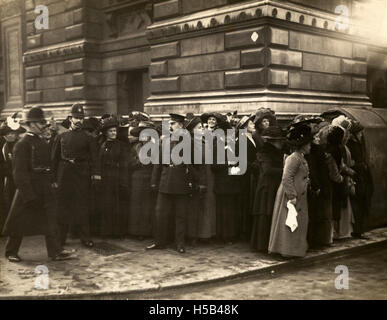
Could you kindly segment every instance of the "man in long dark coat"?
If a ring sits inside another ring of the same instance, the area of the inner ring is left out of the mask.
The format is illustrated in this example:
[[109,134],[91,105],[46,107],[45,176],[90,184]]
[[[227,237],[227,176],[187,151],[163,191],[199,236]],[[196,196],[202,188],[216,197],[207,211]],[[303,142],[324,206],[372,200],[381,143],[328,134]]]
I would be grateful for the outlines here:
[[91,186],[91,181],[96,182],[101,180],[100,171],[98,164],[98,151],[96,141],[84,131],[82,127],[84,118],[84,113],[83,106],[79,104],[72,105],[70,121],[71,125],[70,130],[59,135],[57,138],[53,147],[52,156],[54,172],[58,186],[59,224],[59,228],[61,244],[64,245],[70,226],[76,226],[78,230],[82,245],[93,248],[94,244],[90,237],[89,212],[89,202]]
[[[151,185],[154,189],[158,185],[158,195],[156,209],[155,234],[154,232],[155,243],[145,248],[148,250],[157,249],[165,247],[169,241],[170,226],[175,224],[175,240],[178,253],[185,253],[186,220],[187,208],[193,187],[190,166],[186,164],[175,165],[171,158],[171,164],[155,165],[152,175]],[[183,129],[185,117],[180,115],[172,114],[170,123],[172,131]],[[178,142],[170,141],[171,152]]]
[[12,206],[9,213],[3,232],[8,238],[5,254],[9,261],[14,262],[21,262],[18,252],[22,241],[22,236],[45,235],[48,256],[54,260],[62,260],[71,258],[71,253],[62,249],[57,236],[57,224],[54,192],[52,183],[53,179],[50,158],[50,153],[48,144],[39,136],[46,127],[46,123],[42,109],[38,107],[35,107],[30,109],[26,115],[26,123],[28,127],[28,131],[24,137],[16,143],[12,160],[14,181],[17,188]]

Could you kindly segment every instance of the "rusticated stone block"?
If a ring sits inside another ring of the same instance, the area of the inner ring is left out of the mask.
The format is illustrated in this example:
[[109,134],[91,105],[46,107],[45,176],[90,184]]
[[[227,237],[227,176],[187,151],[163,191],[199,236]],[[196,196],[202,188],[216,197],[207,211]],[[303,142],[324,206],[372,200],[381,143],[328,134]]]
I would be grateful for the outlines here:
[[44,77],[37,78],[36,81],[36,88],[40,90],[41,89],[48,89],[61,88],[65,87],[66,78],[71,77],[71,75],[67,74],[62,74],[60,75],[56,75]]
[[36,81],[35,79],[27,79],[26,82],[26,90],[29,91],[34,90],[36,89],[35,85]]
[[367,63],[365,62],[361,62],[344,59],[341,60],[341,65],[342,73],[344,74],[363,75],[367,75]]
[[153,79],[151,81],[151,91],[154,93],[163,93],[178,92],[180,89],[180,77],[169,77],[171,78]]
[[357,93],[366,93],[367,89],[367,83],[366,79],[362,78],[352,78],[352,92]]
[[366,45],[354,44],[353,45],[353,59],[361,60],[365,60],[367,59],[368,49]]
[[247,47],[259,46],[263,46],[265,42],[265,36],[264,27],[259,27],[261,28],[256,28],[245,30],[227,33],[225,35],[225,45],[226,49],[240,48]]
[[302,66],[302,53],[300,52],[293,51],[287,50],[273,49],[269,49],[268,54],[268,64],[274,66],[283,66],[288,67],[301,68]]
[[192,91],[200,91],[219,90],[224,88],[224,72],[215,72],[213,73],[203,73],[199,74],[182,76],[181,79],[181,91],[185,92]]
[[155,62],[151,63],[150,68],[150,73],[151,77],[153,77],[166,76],[168,72],[167,65],[167,61],[162,61],[160,62]]
[[81,86],[86,84],[86,76],[84,72],[79,72],[81,73],[76,73],[72,74],[72,80],[73,86]]
[[179,42],[173,42],[171,43],[163,44],[151,47],[151,59],[154,60],[160,59],[171,58],[179,56],[180,52],[179,47]]
[[47,89],[43,90],[43,101],[46,102],[52,102],[61,101],[65,100],[65,90],[62,86],[62,88],[51,89]]
[[347,41],[339,40],[321,36],[313,35],[292,31],[290,31],[289,36],[289,48],[291,49],[315,53],[341,57],[345,57],[352,58],[352,43]]
[[159,3],[153,5],[153,15],[155,20],[159,20],[164,19],[168,17],[172,17],[178,15],[180,12],[180,4],[179,0],[172,0],[168,1]]
[[193,38],[182,40],[180,45],[181,47],[181,56],[189,56],[196,55],[213,53],[220,52],[224,51],[224,34],[215,34],[211,35],[202,37]]
[[41,74],[41,67],[39,66],[34,66],[32,67],[26,67],[25,70],[25,75],[26,79],[39,77]]
[[214,54],[198,56],[173,59],[168,61],[168,71],[169,75],[191,74],[192,73],[207,72],[225,70],[236,69],[240,69],[240,55],[239,51],[235,51],[231,52],[219,53]]
[[252,49],[241,51],[241,65],[243,68],[254,67],[260,67],[264,66],[265,62],[265,53],[263,48],[259,49]]
[[263,87],[265,78],[264,73],[264,68],[258,69],[252,69],[240,71],[230,71],[225,73],[225,88],[232,88],[255,87]]
[[66,3],[66,10],[68,10],[76,8],[82,7],[84,1],[82,0],[67,0]]
[[312,90],[323,91],[340,92],[347,93],[351,92],[351,77],[347,76],[327,74],[308,72],[290,72],[289,79],[289,88],[296,89]]
[[43,44],[45,45],[49,45],[61,43],[66,41],[66,33],[65,29],[58,29],[54,30],[50,30],[43,32]]
[[186,14],[199,11],[208,9],[223,5],[225,5],[229,2],[226,0],[181,0],[182,2],[182,6],[183,14]]
[[43,64],[42,68],[42,72],[43,76],[48,76],[52,75],[63,74],[64,72],[64,62],[55,62],[57,63],[53,63]]
[[36,34],[38,35],[28,36],[27,39],[27,48],[32,49],[30,48],[35,48],[41,46],[42,38],[42,34]]
[[339,74],[341,73],[340,66],[340,60],[339,58],[320,55],[317,54],[303,53],[303,70],[308,71],[313,71],[327,73],[334,73]]
[[86,97],[85,95],[86,91],[84,86],[79,86],[77,87],[65,88],[65,99],[68,100],[85,99]]
[[25,9],[26,11],[33,10],[35,9],[35,5],[34,0],[26,0],[25,3]]
[[83,38],[85,34],[86,26],[86,25],[82,23],[80,24],[79,24],[71,26],[65,28],[66,36],[66,40],[69,40]]
[[42,91],[27,91],[26,96],[26,102],[28,103],[41,102],[42,98]]
[[269,37],[268,41],[269,45],[288,46],[289,42],[289,31],[281,29],[270,27],[269,30]]
[[269,69],[268,72],[268,85],[272,87],[287,87],[289,78],[288,75],[288,71],[286,70],[281,70]]
[[295,89],[299,89],[310,90],[311,88],[311,73],[297,72],[291,72],[293,71],[289,72],[289,88]]
[[64,72],[66,73],[71,72],[82,71],[85,67],[85,59],[83,58],[79,58],[77,59],[69,60],[65,61],[64,68]]

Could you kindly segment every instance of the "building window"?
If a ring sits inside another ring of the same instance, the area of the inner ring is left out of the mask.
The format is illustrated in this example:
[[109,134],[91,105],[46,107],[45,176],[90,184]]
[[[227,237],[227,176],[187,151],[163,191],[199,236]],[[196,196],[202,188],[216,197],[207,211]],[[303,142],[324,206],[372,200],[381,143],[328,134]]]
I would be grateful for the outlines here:
[[150,94],[150,80],[149,76],[148,69],[137,69],[137,70],[118,72],[118,100],[117,113],[122,115],[126,115],[132,111],[138,110],[139,111],[144,111],[144,104],[149,96]]

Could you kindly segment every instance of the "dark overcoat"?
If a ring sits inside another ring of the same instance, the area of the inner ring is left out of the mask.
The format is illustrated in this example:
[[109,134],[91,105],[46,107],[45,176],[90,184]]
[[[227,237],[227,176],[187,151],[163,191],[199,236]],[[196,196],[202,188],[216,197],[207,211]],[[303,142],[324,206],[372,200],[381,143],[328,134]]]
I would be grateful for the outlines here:
[[281,182],[283,170],[283,164],[284,152],[278,149],[268,142],[265,142],[263,146],[259,151],[257,156],[260,168],[260,173],[257,185],[252,213],[253,215],[253,225],[251,239],[251,246],[253,250],[266,252],[268,248],[270,233],[274,204],[278,188]]
[[[217,153],[217,148],[214,148],[214,164],[211,166],[214,173],[214,190],[216,197],[216,235],[218,239],[225,241],[233,241],[239,237],[241,230],[241,204],[240,199],[242,180],[241,175],[230,175],[229,170],[234,166],[228,163],[228,153],[225,154],[225,164],[221,164],[216,157]],[[236,143],[236,153],[238,148]]]
[[310,170],[310,192],[308,192],[309,223],[308,232],[308,244],[312,247],[332,244],[332,184],[329,177],[330,177],[329,168],[326,160],[325,151],[323,146],[312,144],[310,154],[305,156]]
[[129,153],[128,162],[128,168],[131,173],[130,178],[130,186],[131,184],[129,207],[128,231],[129,235],[147,237],[152,235],[154,227],[155,203],[156,203],[157,193],[151,187],[151,182],[153,166],[152,164],[145,165],[140,162],[139,153],[143,144],[141,141],[136,143],[132,144],[128,152]]
[[59,216],[58,216],[60,224],[67,224],[71,223],[80,224],[88,223],[90,207],[89,203],[91,187],[91,175],[100,175],[100,168],[98,158],[98,147],[95,139],[87,134],[81,129],[66,131],[56,137],[52,150],[52,155],[53,167],[56,180],[59,186],[58,192]]
[[[14,149],[13,166],[13,176],[17,189],[4,229],[4,235],[11,236],[53,235],[57,235],[57,225],[55,205],[55,193],[52,188],[53,176],[51,171],[50,152],[48,144],[36,135],[28,132],[22,139],[17,142]],[[30,204],[33,201],[38,204],[31,209]]]
[[100,224],[100,234],[104,236],[121,236],[127,233],[126,225],[128,224],[127,212],[123,203],[126,197],[123,191],[127,191],[128,164],[127,163],[127,152],[125,144],[118,140],[106,141],[102,143],[99,149],[99,157],[101,172],[101,185],[97,193],[97,211],[99,212]]

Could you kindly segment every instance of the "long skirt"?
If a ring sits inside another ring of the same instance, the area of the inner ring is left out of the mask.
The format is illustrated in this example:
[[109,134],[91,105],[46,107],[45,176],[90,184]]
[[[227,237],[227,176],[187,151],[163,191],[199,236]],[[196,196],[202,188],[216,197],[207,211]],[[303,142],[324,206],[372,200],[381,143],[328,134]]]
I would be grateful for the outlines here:
[[203,204],[202,209],[198,213],[198,222],[197,237],[201,239],[208,239],[214,237],[216,234],[216,215],[217,217],[216,208],[216,197],[214,191],[213,192],[214,186],[214,175],[212,171],[210,166],[206,166],[207,184],[207,190],[203,197]]
[[290,256],[301,257],[305,256],[308,248],[307,238],[308,222],[308,205],[306,196],[297,198],[297,202],[296,209],[298,214],[297,219],[298,227],[292,232],[289,227],[285,225],[288,211],[287,208],[287,202],[288,200],[285,194],[283,187],[281,183],[277,193],[274,208],[269,243],[269,253],[278,253],[284,256]]
[[240,228],[240,218],[241,216],[239,199],[239,194],[217,194],[216,197],[216,204],[217,202],[216,213],[217,213],[216,218],[217,233],[216,234],[218,239],[225,241],[233,241],[239,236],[238,231]]
[[350,238],[353,231],[353,225],[355,221],[354,219],[353,212],[351,204],[350,199],[351,198],[347,197],[347,204],[346,208],[341,208],[341,213],[340,220],[334,224],[334,239],[341,239]]
[[139,170],[135,170],[132,174],[131,181],[131,188],[130,203],[128,225],[128,231],[130,235],[135,236],[149,237],[152,236],[154,228],[155,212],[157,193],[150,188],[152,171],[151,168],[144,168]]
[[272,220],[272,215],[253,215],[252,232],[251,239],[250,243],[251,247],[254,251],[263,252],[267,253],[269,244],[270,233]]

